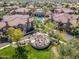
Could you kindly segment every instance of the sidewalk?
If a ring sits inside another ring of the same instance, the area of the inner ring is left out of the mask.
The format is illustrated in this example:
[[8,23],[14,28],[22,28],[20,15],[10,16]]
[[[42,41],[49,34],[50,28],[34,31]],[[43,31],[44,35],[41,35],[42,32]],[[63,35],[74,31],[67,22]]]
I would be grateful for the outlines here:
[[4,44],[0,44],[0,50],[8,47],[9,46],[11,45],[8,43],[2,43]]

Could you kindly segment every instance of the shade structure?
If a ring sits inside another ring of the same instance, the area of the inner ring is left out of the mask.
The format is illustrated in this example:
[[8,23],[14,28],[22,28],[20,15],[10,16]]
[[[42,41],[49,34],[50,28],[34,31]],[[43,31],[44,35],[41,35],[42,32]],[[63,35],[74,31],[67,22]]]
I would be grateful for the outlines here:
[[33,34],[31,38],[30,39],[30,43],[32,46],[33,47],[37,49],[42,49],[47,48],[50,44],[50,39],[48,34],[42,33],[36,32],[38,33]]
[[34,13],[35,16],[44,16],[45,14],[44,10],[40,9],[37,9]]

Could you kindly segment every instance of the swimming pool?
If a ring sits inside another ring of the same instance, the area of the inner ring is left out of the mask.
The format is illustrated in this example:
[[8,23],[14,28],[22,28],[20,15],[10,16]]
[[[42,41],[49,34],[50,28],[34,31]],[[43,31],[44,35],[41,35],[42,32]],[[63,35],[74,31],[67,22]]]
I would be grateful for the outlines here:
[[36,17],[35,20],[40,23],[44,22],[45,18],[43,17]]

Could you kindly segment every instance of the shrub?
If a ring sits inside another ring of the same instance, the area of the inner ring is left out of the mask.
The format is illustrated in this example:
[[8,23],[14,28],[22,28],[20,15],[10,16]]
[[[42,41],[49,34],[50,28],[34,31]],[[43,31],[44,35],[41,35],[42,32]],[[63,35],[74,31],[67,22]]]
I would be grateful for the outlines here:
[[61,58],[59,59],[79,59],[79,46],[78,48],[79,44],[79,40],[73,39],[71,40],[69,40],[69,43],[68,41],[66,45],[62,44],[61,44],[59,48],[60,50],[60,54]]
[[24,35],[24,34],[20,29],[16,29],[11,27],[7,29],[9,30],[7,32],[9,39],[11,39],[12,41],[16,41],[16,42],[20,40],[20,37],[21,39]]
[[79,35],[79,27],[75,27],[71,29],[70,32],[71,34],[75,35]]

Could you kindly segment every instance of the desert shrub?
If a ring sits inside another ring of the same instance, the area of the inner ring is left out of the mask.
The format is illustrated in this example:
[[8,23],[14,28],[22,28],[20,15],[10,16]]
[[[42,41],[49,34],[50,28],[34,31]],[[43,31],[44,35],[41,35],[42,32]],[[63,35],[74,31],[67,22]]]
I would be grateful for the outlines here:
[[70,32],[71,34],[75,35],[79,35],[79,27],[75,27],[71,29]]
[[70,39],[69,42],[68,41],[66,45],[62,44],[61,43],[59,50],[60,48],[60,54],[61,58],[59,59],[79,59],[79,40],[75,39],[72,39],[72,42]]

